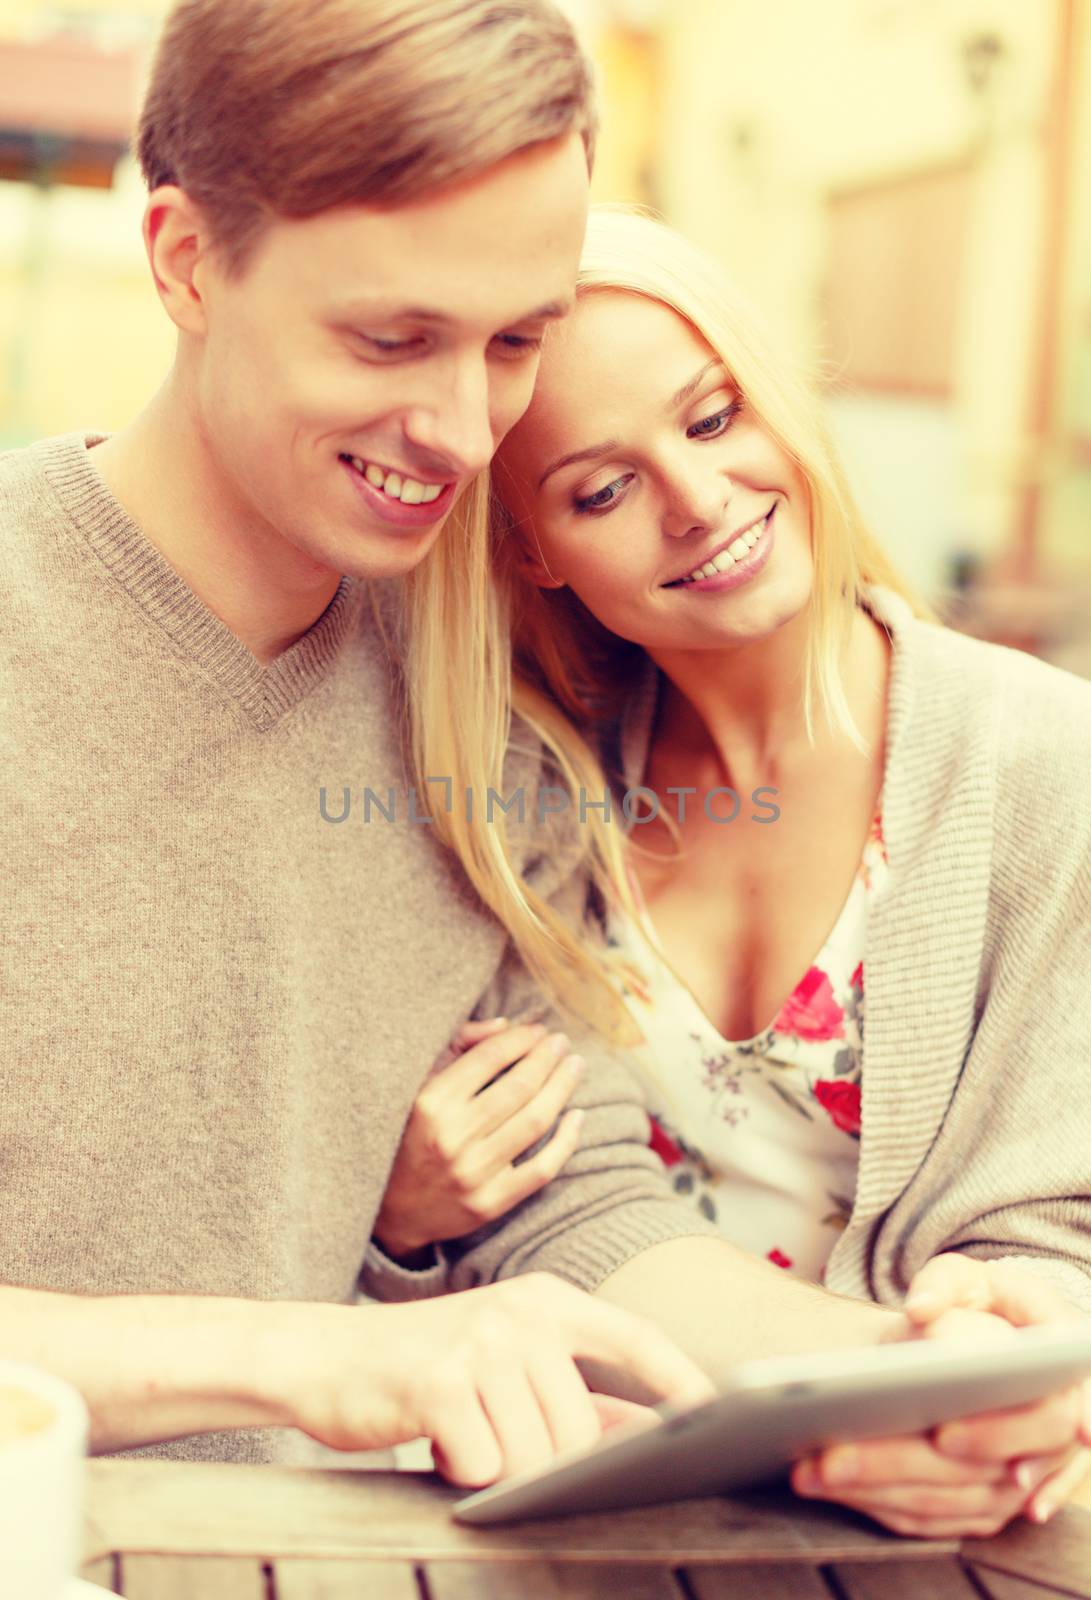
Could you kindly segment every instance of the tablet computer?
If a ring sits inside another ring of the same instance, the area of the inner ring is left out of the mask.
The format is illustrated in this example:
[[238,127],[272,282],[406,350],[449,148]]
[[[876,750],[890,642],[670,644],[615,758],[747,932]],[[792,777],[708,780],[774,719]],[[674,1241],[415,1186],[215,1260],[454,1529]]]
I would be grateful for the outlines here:
[[541,1516],[602,1511],[725,1492],[760,1484],[781,1476],[793,1461],[831,1443],[920,1431],[954,1418],[1026,1404],[1091,1375],[1091,1330],[1021,1329],[1008,1346],[991,1347],[924,1340],[798,1356],[753,1360],[740,1365],[725,1388],[713,1400],[685,1409],[662,1406],[659,1425],[613,1433],[590,1450],[559,1455],[546,1469],[510,1477],[456,1502],[452,1514],[463,1523],[488,1524]]

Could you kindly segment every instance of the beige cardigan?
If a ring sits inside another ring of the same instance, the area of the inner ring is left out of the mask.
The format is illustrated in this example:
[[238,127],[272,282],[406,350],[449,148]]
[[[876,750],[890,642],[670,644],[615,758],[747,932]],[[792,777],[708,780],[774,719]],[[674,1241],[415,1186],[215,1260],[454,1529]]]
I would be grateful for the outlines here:
[[[864,959],[867,976],[860,1161],[856,1206],[828,1264],[826,1282],[835,1291],[892,1303],[927,1259],[945,1250],[1019,1259],[1048,1275],[1067,1296],[1091,1310],[1091,684],[1025,655],[919,621],[900,596],[875,588],[867,603],[893,639],[886,768],[881,804],[890,870],[889,888],[868,913]],[[650,667],[628,710],[620,741],[620,776],[630,788],[640,783],[660,679]]]

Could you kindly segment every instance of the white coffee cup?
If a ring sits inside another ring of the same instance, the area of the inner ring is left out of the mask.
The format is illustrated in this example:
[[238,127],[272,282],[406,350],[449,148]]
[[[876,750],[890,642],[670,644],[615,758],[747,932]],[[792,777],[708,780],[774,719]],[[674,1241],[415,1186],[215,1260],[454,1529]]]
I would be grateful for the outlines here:
[[89,1422],[86,1405],[77,1390],[63,1380],[30,1365],[0,1360],[0,1595],[6,1600],[64,1600],[81,1562],[84,1461],[88,1444]]

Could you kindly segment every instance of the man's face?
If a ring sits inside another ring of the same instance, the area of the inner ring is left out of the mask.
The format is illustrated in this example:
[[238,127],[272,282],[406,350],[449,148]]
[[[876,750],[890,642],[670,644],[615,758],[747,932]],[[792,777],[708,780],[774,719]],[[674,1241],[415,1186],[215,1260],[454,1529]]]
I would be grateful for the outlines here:
[[240,278],[225,277],[212,252],[195,266],[193,281],[204,308],[203,330],[189,348],[196,407],[218,494],[250,541],[283,540],[339,575],[396,576],[413,568],[432,546],[457,494],[482,469],[530,401],[544,329],[569,309],[586,220],[588,177],[582,141],[575,134],[516,154],[485,173],[415,202],[388,207],[356,206],[268,226]]

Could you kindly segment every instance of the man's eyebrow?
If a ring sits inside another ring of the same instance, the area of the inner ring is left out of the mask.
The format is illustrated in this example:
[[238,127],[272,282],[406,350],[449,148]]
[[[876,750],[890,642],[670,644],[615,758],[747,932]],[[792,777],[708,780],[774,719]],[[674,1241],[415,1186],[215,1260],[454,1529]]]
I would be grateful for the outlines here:
[[[608,454],[619,447],[619,440],[611,439],[596,445],[566,455],[550,465],[539,479],[537,489],[541,489],[547,479],[561,468]],[[719,358],[714,358],[708,362],[672,396],[667,408],[674,411],[690,399],[710,373],[718,369],[726,373],[723,363]]]
[[[337,308],[333,314],[339,318],[363,318],[379,316],[393,320],[403,320],[448,326],[456,320],[447,313],[434,308],[415,306],[397,306],[381,302],[361,301],[350,301]],[[570,299],[551,301],[511,319],[509,327],[528,322],[557,320],[567,316],[574,302]]]

